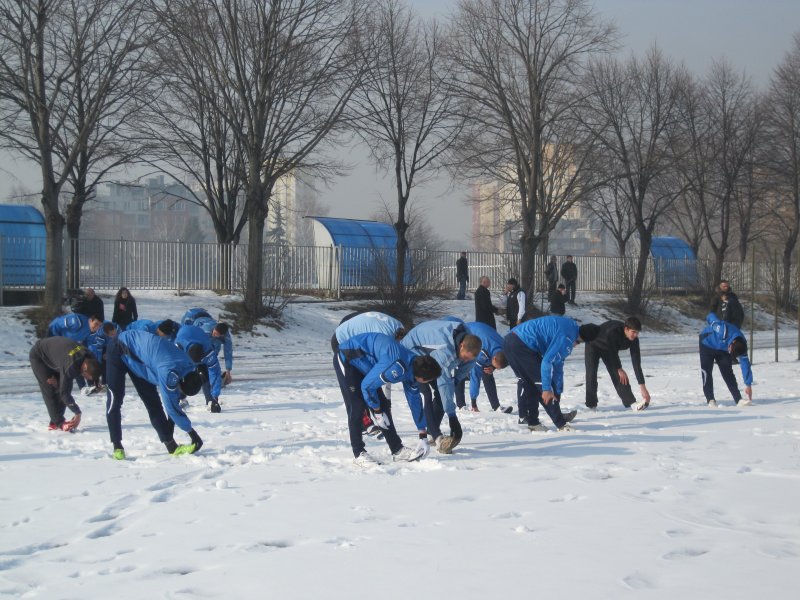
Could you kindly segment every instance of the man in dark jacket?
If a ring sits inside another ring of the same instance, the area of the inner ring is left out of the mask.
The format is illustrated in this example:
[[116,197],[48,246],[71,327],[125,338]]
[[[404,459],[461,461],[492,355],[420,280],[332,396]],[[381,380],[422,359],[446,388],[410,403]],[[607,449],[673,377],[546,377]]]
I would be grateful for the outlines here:
[[565,315],[566,307],[565,309],[566,297],[566,289],[564,284],[559,284],[557,289],[552,292],[549,296],[550,307],[549,310],[550,314],[561,316]]
[[[638,337],[642,327],[640,320],[635,317],[628,317],[625,322],[613,320],[601,324],[596,338],[591,342],[586,344],[585,353],[586,383],[586,406],[591,409],[597,409],[597,373],[600,360],[604,363],[617,393],[626,408],[630,407],[638,411],[646,409],[650,402],[650,394],[646,387],[641,365],[640,347]],[[627,373],[622,368],[619,351],[630,349],[632,366],[640,389],[642,400],[637,402],[632,390]]]
[[459,285],[457,297],[458,300],[464,300],[466,293],[466,286],[469,280],[468,269],[468,264],[466,254],[466,252],[461,252],[461,256],[456,262],[456,279]]
[[94,289],[89,287],[85,291],[84,295],[78,298],[72,306],[72,312],[89,317],[96,315],[101,321],[105,321],[104,310],[104,304],[101,298],[95,294]]
[[526,309],[526,295],[519,285],[515,278],[510,278],[507,283],[506,288],[506,296],[507,300],[506,307],[506,314],[509,326],[511,328],[515,327],[524,317]]
[[545,275],[548,286],[548,296],[556,290],[559,275],[556,256],[552,255],[546,268]]
[[482,276],[479,281],[479,285],[474,294],[475,306],[475,321],[484,323],[496,330],[496,324],[495,315],[499,310],[492,304],[490,292],[489,293],[490,279],[486,276]]
[[714,313],[721,320],[732,324],[741,329],[744,319],[744,310],[736,295],[731,289],[729,282],[726,280],[721,280],[715,296],[710,308],[710,312]]
[[566,286],[567,294],[567,302],[570,304],[575,304],[576,288],[576,283],[578,272],[577,267],[573,261],[573,256],[568,255],[561,268],[561,276]]
[[[79,425],[81,418],[81,410],[72,396],[73,382],[79,376],[94,382],[98,381],[100,374],[100,366],[85,346],[81,345],[66,337],[56,336],[39,340],[32,348],[29,354],[30,364],[38,383],[50,417],[49,429],[54,430],[72,431]],[[67,407],[75,415],[68,422],[64,416]]]

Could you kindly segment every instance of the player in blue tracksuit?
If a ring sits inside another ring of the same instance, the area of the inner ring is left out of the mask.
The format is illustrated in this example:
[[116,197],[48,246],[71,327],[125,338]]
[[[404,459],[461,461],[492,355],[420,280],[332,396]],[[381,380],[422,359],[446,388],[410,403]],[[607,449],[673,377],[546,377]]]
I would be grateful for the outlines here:
[[87,317],[81,314],[75,313],[71,313],[54,318],[49,325],[47,335],[49,337],[59,336],[66,337],[80,344],[87,345],[89,336],[98,331],[104,322],[96,316]]
[[[481,342],[479,338],[469,333],[464,323],[458,320],[444,319],[421,323],[408,332],[400,343],[416,354],[432,356],[441,367],[443,371],[436,381],[422,387],[428,428],[440,452],[449,453],[461,440],[463,433],[457,416],[454,395],[455,382],[467,377],[481,349]],[[444,414],[448,415],[451,435],[445,438],[440,427]]]
[[217,356],[222,348],[224,356],[225,371],[222,374],[223,385],[228,385],[232,380],[232,368],[233,362],[232,343],[232,339],[229,326],[225,323],[219,323],[211,317],[201,316],[194,319],[192,324],[200,328],[208,335]]
[[[512,413],[512,407],[501,407],[497,393],[495,380],[493,374],[495,370],[506,368],[508,363],[503,352],[503,337],[493,328],[481,322],[470,322],[465,325],[470,333],[481,339],[481,350],[469,374],[470,386],[471,411],[478,411],[477,399],[482,381],[493,411],[500,410],[505,413]],[[466,406],[465,397],[466,378],[455,383],[455,395],[457,407],[462,408]]]
[[[424,457],[429,451],[427,439],[426,421],[419,390],[420,384],[435,379],[441,372],[439,365],[430,357],[416,355],[388,336],[380,333],[363,333],[342,341],[334,358],[334,368],[339,379],[344,378],[343,397],[348,416],[348,426],[351,446],[357,463],[366,464],[376,461],[366,452],[364,439],[361,433],[361,417],[366,406],[370,411],[374,422],[382,429],[395,461],[413,461]],[[419,442],[415,450],[404,447],[395,428],[391,412],[391,406],[378,391],[385,383],[402,383],[411,413],[419,432]]]
[[[109,339],[113,338],[120,333],[120,329],[118,325],[110,321],[105,321],[97,331],[90,334],[87,340],[87,347],[97,359],[101,367],[102,374],[101,377],[102,383],[105,383],[106,365],[106,350]],[[95,386],[90,386],[89,394],[103,390],[99,380]],[[86,389],[81,390],[86,394]]]
[[[107,349],[107,401],[106,406],[107,420],[111,441],[114,446],[114,458],[125,459],[122,443],[121,408],[125,393],[125,375],[129,376],[140,398],[146,407],[151,423],[170,454],[194,453],[204,444],[179,404],[182,394],[191,396],[201,391],[202,379],[195,365],[183,351],[165,338],[142,331],[125,331],[110,340]],[[180,447],[175,441],[173,435],[175,425],[190,435],[191,443]]]
[[568,430],[567,419],[560,411],[560,396],[563,391],[563,363],[580,341],[588,342],[596,338],[599,328],[593,324],[578,325],[573,319],[557,316],[546,316],[524,322],[514,328],[505,336],[503,348],[508,361],[518,379],[518,394],[519,422],[533,431],[547,431],[539,420],[538,403],[542,402],[547,413],[559,430]]
[[167,338],[173,342],[181,325],[169,319],[155,321],[144,319],[138,319],[129,325],[125,330],[142,331],[146,331],[152,334]]
[[195,325],[196,319],[201,318],[212,318],[210,313],[206,309],[197,307],[199,308],[192,308],[186,311],[180,320],[180,325]]
[[222,385],[221,368],[215,351],[207,334],[197,326],[191,325],[182,325],[175,339],[175,344],[186,352],[196,365],[203,365],[208,377],[204,377],[202,388],[205,396],[206,402],[213,414],[221,412],[219,401]]
[[[752,401],[752,384],[753,378],[751,366],[747,353],[747,345],[744,335],[736,326],[731,323],[720,320],[715,313],[709,313],[706,318],[707,326],[700,332],[699,341],[700,360],[704,394],[708,405],[715,406],[713,383],[713,368],[716,363],[725,382],[737,405],[749,405]],[[743,377],[747,399],[743,400],[732,367],[732,361],[733,357],[738,357]]]

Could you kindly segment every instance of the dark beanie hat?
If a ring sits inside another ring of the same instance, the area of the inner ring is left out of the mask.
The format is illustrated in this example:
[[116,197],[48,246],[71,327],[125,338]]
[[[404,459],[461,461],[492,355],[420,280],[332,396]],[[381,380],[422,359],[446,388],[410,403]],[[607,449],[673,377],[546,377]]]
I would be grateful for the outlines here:
[[196,395],[200,390],[202,386],[202,380],[199,374],[193,370],[188,373],[181,379],[179,384],[182,392],[188,396]]
[[170,319],[165,319],[158,325],[157,329],[166,335],[172,335],[175,331],[175,322]]
[[599,332],[599,328],[597,325],[589,323],[579,326],[579,335],[583,342],[590,342],[596,338]]

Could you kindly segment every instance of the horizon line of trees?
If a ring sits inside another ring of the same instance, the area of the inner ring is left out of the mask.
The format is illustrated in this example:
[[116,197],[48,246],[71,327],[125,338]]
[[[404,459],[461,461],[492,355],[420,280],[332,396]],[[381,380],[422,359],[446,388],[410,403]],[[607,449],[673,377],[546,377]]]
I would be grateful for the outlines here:
[[398,239],[393,299],[403,305],[409,296],[403,275],[410,228],[422,221],[414,192],[421,184],[445,170],[454,179],[499,182],[503,193],[487,198],[515,216],[522,250],[521,285],[532,292],[540,255],[547,253],[548,237],[570,209],[580,204],[610,232],[622,256],[634,234],[639,240],[638,262],[626,291],[629,312],[642,309],[646,264],[654,234],[679,233],[696,252],[705,247],[714,261],[713,280],[719,280],[724,259],[734,253],[742,260],[758,246],[779,249],[783,266],[782,304],[789,304],[791,266],[800,235],[800,32],[762,91],[731,63],[719,59],[705,76],[696,76],[654,46],[642,55],[618,56],[619,32],[597,14],[589,0],[461,0],[447,21],[424,20],[400,0],[0,0],[0,147],[34,161],[40,167],[47,242],[45,306],[55,309],[62,299],[63,230],[78,240],[83,210],[107,175],[143,165],[198,190],[191,201],[205,208],[219,243],[237,244],[247,230],[248,263],[244,305],[250,316],[263,314],[263,248],[266,218],[275,210],[275,185],[283,176],[302,170],[325,184],[348,169],[337,150],[350,138],[364,142],[376,167],[392,175],[396,193],[389,211]]

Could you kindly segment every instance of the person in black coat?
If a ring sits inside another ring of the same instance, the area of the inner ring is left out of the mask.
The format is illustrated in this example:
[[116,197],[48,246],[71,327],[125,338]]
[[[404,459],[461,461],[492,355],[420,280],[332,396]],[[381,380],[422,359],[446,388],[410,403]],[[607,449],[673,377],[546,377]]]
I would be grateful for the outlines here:
[[138,319],[138,314],[135,300],[126,287],[122,287],[115,296],[112,322],[118,325],[121,330],[125,330],[132,322]]
[[[640,320],[635,317],[629,317],[625,322],[613,320],[601,324],[597,337],[591,342],[586,344],[585,353],[586,383],[586,398],[585,403],[588,408],[593,409],[597,408],[597,374],[599,363],[602,359],[608,371],[617,393],[624,405],[638,411],[646,409],[650,402],[650,396],[641,367],[641,357],[638,337],[642,327]],[[640,387],[641,401],[637,402],[632,390],[627,373],[622,368],[619,351],[630,349],[631,360],[635,375]]]
[[519,285],[515,278],[510,278],[507,283],[506,288],[506,314],[509,326],[511,328],[515,327],[524,317],[526,309],[526,295]]
[[721,280],[714,299],[711,304],[710,309],[720,320],[731,323],[741,330],[744,319],[744,310],[736,295],[731,289],[729,282],[726,280]]
[[461,252],[461,256],[456,262],[456,279],[459,285],[457,297],[458,300],[464,300],[466,293],[466,286],[469,280],[468,267],[466,252]]
[[567,294],[567,302],[570,304],[575,304],[576,288],[576,282],[578,274],[577,267],[573,261],[573,255],[568,255],[561,268],[561,276],[566,286]]
[[549,296],[550,306],[549,313],[555,315],[564,316],[566,309],[566,289],[564,284],[559,284],[556,290],[554,290]]
[[499,313],[499,309],[492,304],[490,292],[489,293],[490,279],[486,276],[482,276],[479,281],[479,285],[474,294],[475,306],[475,321],[484,323],[496,330],[496,325],[495,314]]
[[554,292],[556,291],[558,282],[559,273],[557,263],[557,256],[552,255],[545,271],[545,275],[548,286],[548,297]]
[[88,287],[83,295],[76,300],[72,307],[72,313],[81,314],[87,317],[97,316],[100,321],[105,321],[104,304],[101,298],[96,295],[93,288]]

